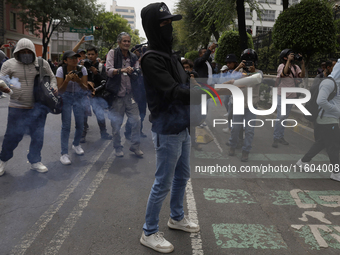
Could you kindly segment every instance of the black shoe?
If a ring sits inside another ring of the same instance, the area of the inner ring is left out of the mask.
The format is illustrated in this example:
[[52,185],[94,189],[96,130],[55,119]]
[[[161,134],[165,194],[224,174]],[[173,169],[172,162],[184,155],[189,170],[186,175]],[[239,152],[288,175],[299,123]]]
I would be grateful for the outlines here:
[[196,143],[195,142],[192,146],[195,150],[200,151],[202,151],[202,146],[200,144]]
[[145,138],[147,137],[147,135],[141,131],[140,133],[140,137]]
[[283,144],[284,145],[289,145],[289,144],[283,137],[279,139],[279,143]]
[[109,134],[105,132],[106,133],[101,133],[101,139],[106,140],[112,140],[112,135],[109,135]]
[[279,139],[274,139],[274,141],[272,145],[272,147],[277,148],[278,148]]
[[236,152],[235,154],[235,148],[230,148],[228,155],[231,156],[235,156]]
[[86,143],[86,141],[85,137],[81,137],[80,142],[81,143]]
[[249,153],[250,152],[242,151],[242,155],[241,160],[243,162],[247,162],[248,161]]

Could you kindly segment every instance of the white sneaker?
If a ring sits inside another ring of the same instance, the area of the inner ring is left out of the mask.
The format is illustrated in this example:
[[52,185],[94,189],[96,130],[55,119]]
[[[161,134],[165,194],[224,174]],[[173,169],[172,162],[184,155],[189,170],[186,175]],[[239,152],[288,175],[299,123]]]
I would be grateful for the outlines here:
[[169,228],[174,229],[182,230],[182,231],[194,233],[192,232],[199,232],[200,228],[199,225],[195,224],[196,223],[191,222],[187,216],[183,216],[185,217],[180,221],[176,221],[170,218],[167,224]]
[[230,129],[228,128],[224,128],[221,130],[225,133],[230,133]]
[[173,251],[174,250],[174,246],[163,237],[164,233],[160,232],[158,232],[148,236],[145,235],[144,230],[140,239],[140,243],[145,246],[155,250],[162,253],[169,253]]
[[0,98],[7,98],[7,96],[3,94],[0,96]]
[[70,165],[71,163],[70,158],[68,154],[63,154],[60,159],[60,162],[64,165]]
[[31,170],[34,170],[41,173],[44,173],[48,171],[48,168],[40,162],[35,163],[31,164]]
[[340,172],[338,173],[336,173],[332,172],[330,178],[331,179],[337,181],[339,181],[340,183]]
[[5,172],[5,167],[7,163],[8,162],[1,161],[0,159],[0,176],[2,176]]
[[309,167],[310,162],[302,162],[302,161],[300,158],[296,164],[299,168],[300,166],[300,170],[301,168],[303,172],[309,172],[308,169],[309,171],[308,165]]
[[74,150],[77,155],[83,155],[84,154],[84,150],[82,149],[81,145],[76,146],[72,145],[72,149]]

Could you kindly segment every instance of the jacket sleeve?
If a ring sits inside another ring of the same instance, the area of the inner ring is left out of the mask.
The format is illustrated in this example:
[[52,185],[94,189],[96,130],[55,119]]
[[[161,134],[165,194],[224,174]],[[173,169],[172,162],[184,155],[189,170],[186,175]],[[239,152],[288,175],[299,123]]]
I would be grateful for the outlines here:
[[196,59],[195,62],[195,66],[200,66],[204,64],[205,64],[205,63],[209,58],[209,57],[212,52],[208,49],[207,50],[203,56]]
[[337,107],[333,104],[332,104],[327,100],[334,88],[334,83],[332,80],[328,79],[327,80],[323,80],[320,85],[319,92],[317,99],[317,103],[321,108],[325,110],[325,112],[330,112],[337,111]]
[[114,65],[114,50],[111,49],[107,55],[106,68],[106,70],[107,76],[112,77],[113,77]]

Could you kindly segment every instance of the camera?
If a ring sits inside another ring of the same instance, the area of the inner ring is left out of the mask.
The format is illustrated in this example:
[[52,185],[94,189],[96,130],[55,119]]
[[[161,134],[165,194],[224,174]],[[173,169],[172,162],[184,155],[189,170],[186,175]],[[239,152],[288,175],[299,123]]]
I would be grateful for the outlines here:
[[84,77],[83,76],[83,75],[82,71],[74,70],[69,73],[70,74],[75,74],[80,78]]
[[98,87],[94,88],[94,90],[95,92],[100,91],[104,89],[106,84],[106,80],[102,80],[100,85]]
[[302,61],[303,57],[298,54],[295,54],[294,56],[294,60],[297,61]]
[[84,59],[83,62],[85,68],[88,69],[92,66],[92,61],[88,59]]
[[253,61],[246,61],[245,64],[246,67],[253,66]]

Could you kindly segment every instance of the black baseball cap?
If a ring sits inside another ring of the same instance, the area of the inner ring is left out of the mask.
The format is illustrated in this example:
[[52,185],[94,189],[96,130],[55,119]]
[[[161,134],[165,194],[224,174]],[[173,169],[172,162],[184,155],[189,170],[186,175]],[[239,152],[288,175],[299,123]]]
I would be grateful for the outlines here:
[[225,62],[237,62],[237,59],[235,54],[228,54],[226,57]]
[[78,55],[81,51],[82,52],[86,53],[85,49],[80,49],[77,51]]
[[63,55],[63,60],[67,60],[65,59],[70,58],[74,56],[78,57],[82,57],[80,55],[71,50],[69,51],[65,51]]
[[171,14],[169,9],[165,3],[161,3],[161,5],[159,11],[159,20],[172,19],[172,21],[177,21],[182,19],[182,15],[176,14],[178,15],[173,15]]

